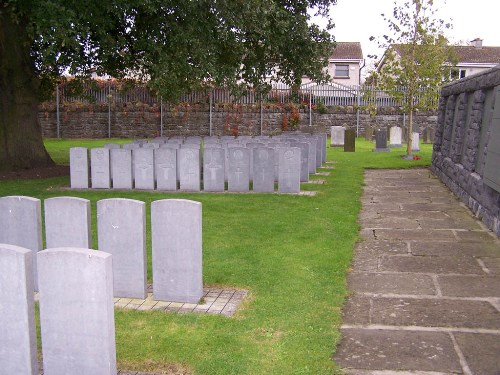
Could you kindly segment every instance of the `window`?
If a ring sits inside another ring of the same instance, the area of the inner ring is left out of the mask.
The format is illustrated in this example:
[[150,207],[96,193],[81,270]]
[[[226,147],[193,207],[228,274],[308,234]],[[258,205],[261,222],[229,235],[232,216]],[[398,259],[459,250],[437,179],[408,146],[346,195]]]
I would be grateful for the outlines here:
[[466,70],[464,69],[459,69],[455,68],[450,71],[450,78],[453,80],[465,78],[466,74]]
[[336,66],[335,64],[335,77],[338,78],[349,78],[349,65],[341,65],[337,64]]

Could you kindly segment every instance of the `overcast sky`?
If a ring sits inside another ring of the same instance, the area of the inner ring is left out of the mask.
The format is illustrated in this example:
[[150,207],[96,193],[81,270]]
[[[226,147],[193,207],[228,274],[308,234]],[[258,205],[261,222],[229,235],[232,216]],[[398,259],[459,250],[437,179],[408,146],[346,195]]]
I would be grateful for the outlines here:
[[[337,0],[337,5],[330,8],[330,15],[335,23],[335,27],[332,32],[337,41],[348,42],[361,42],[364,56],[369,65],[368,55],[378,53],[376,43],[369,41],[370,36],[381,36],[388,32],[387,24],[380,13],[391,14],[394,7],[394,0]],[[498,27],[500,19],[500,0],[474,0],[470,1],[460,0],[435,0],[436,7],[439,11],[439,17],[446,21],[451,20],[453,28],[447,31],[447,35],[452,43],[463,41],[470,41],[479,36],[483,40],[483,46],[500,46],[500,32]],[[397,0],[398,4],[402,4],[404,0]]]

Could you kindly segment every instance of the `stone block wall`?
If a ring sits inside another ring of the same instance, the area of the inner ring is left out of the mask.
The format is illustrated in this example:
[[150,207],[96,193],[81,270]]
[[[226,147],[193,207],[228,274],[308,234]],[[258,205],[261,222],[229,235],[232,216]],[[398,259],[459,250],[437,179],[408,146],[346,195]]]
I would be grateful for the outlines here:
[[[500,106],[500,98],[496,98],[497,94],[496,87],[500,86],[500,66],[480,74],[474,75],[447,85],[442,89],[439,105],[433,154],[432,167],[433,172],[440,178],[459,199],[465,203],[479,219],[500,237],[500,192],[489,183],[485,183],[484,175],[489,153],[499,153],[500,151],[493,148],[493,129],[498,126],[494,121],[495,104]],[[495,173],[500,174],[500,165],[498,165]]]
[[[113,103],[109,108],[107,104],[86,104],[73,102],[61,104],[59,116],[60,126],[59,130],[61,138],[105,138],[109,136],[119,138],[148,138],[159,136],[161,131],[161,109],[159,104],[150,105],[143,103]],[[212,109],[212,135],[279,135],[283,129],[283,109],[273,104],[265,104],[262,113],[259,105],[215,105]],[[180,106],[171,108],[163,106],[163,136],[190,136],[197,135],[206,136],[210,135],[210,110],[208,104],[194,104],[188,107]],[[306,133],[328,133],[331,126],[343,126],[349,129],[357,129],[357,113],[355,108],[351,106],[328,107],[328,113],[313,111],[311,122],[309,118],[310,114],[307,107],[299,109],[299,123],[297,128],[293,129],[288,119],[288,130],[297,130]],[[365,110],[361,110],[359,114],[359,134],[363,135],[367,127],[376,127],[403,126],[405,119],[398,107],[383,107],[378,109],[377,114],[373,117]],[[57,116],[55,103],[41,103],[39,117],[43,136],[49,138],[57,138]],[[416,113],[414,121],[421,133],[427,128],[434,128],[437,116],[434,112]],[[291,114],[288,112],[284,115],[289,119]]]

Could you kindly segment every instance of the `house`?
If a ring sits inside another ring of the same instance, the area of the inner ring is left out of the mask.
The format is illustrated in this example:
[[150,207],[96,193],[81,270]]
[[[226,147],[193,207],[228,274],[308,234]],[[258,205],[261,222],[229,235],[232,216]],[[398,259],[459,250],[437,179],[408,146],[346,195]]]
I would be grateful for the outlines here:
[[471,45],[463,46],[455,46],[454,50],[458,58],[458,62],[451,72],[451,79],[458,79],[475,74],[493,67],[500,64],[500,47],[486,46],[482,46],[483,39],[477,38],[471,41]]
[[[457,62],[450,70],[450,79],[460,79],[480,72],[491,68],[499,64],[500,64],[500,47],[484,46],[482,44],[482,39],[476,38],[470,42],[470,45],[463,45],[451,46]],[[402,52],[402,44],[392,44],[389,48],[393,49],[397,55],[401,56]],[[380,72],[384,67],[386,53],[381,59],[376,68],[376,72]]]
[[[336,42],[336,46],[329,59],[327,68],[329,76],[331,77],[330,83],[344,85],[344,86],[359,85],[360,83],[360,76],[361,70],[364,66],[364,61],[363,54],[360,42]],[[303,85],[311,84],[311,80],[307,77],[303,77],[302,82]]]

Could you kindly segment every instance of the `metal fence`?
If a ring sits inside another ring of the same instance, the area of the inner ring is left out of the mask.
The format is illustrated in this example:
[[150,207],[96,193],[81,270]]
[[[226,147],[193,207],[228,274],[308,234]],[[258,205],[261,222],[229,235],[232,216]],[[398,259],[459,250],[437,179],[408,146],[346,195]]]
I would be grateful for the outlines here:
[[[309,106],[316,106],[323,105],[327,107],[337,106],[382,107],[402,107],[406,89],[402,87],[396,87],[391,93],[368,85],[356,85],[350,86],[333,83],[331,84],[304,84],[295,93],[289,86],[282,84],[275,84],[264,96],[252,89],[248,89],[240,93],[236,94],[225,88],[209,88],[189,93],[179,98],[179,102],[193,104],[221,104],[230,103],[248,105],[254,105],[263,102],[271,102],[280,103],[297,102]],[[112,103],[140,102],[152,105],[160,103],[161,98],[154,94],[144,85],[125,88],[113,81],[107,82],[101,82],[83,87],[83,90],[75,91],[70,85],[64,84],[58,86],[56,96],[59,103],[67,102]],[[413,99],[416,103],[425,103],[426,108],[437,108],[439,90],[422,89]]]

